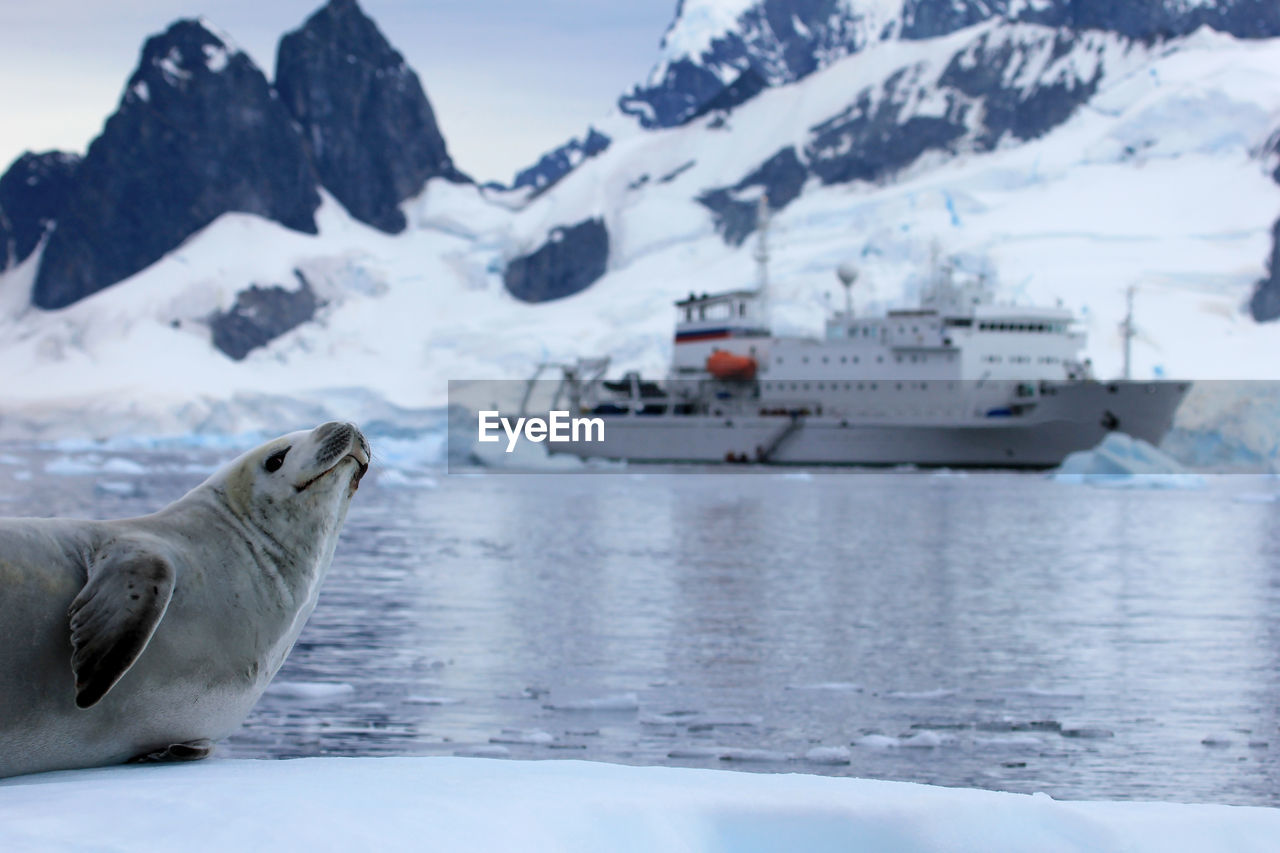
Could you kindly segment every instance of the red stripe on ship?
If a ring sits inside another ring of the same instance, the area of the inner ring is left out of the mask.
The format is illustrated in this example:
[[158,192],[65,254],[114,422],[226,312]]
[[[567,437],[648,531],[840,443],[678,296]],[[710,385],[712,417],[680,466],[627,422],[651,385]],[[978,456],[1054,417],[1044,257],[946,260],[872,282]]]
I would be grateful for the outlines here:
[[675,342],[680,343],[695,342],[722,339],[731,337],[731,330],[722,329],[720,330],[711,330],[703,332],[693,332],[677,333],[675,337]]

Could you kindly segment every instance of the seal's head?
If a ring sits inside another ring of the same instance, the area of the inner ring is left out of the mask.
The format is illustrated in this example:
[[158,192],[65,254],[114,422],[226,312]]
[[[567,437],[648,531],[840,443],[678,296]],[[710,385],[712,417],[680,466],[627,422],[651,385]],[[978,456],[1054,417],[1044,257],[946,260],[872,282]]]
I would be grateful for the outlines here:
[[292,433],[273,440],[246,453],[215,474],[206,483],[222,494],[226,506],[241,519],[266,532],[288,547],[308,546],[306,550],[335,539],[345,518],[347,507],[369,465],[370,449],[367,441],[357,427],[349,423],[329,422],[310,430]]

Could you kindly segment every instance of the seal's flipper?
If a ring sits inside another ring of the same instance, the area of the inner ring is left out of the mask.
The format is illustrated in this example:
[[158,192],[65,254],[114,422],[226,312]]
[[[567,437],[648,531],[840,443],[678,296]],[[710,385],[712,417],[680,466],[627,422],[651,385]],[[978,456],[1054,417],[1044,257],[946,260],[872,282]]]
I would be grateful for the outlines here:
[[174,569],[163,557],[128,549],[121,549],[100,556],[90,568],[88,581],[69,608],[72,647],[72,669],[75,676],[76,706],[88,709],[100,700],[134,663],[155,631],[171,599],[174,583]]
[[130,759],[130,763],[181,762],[200,760],[209,756],[213,749],[213,742],[208,739],[200,739],[187,742],[172,744],[165,748],[136,756]]

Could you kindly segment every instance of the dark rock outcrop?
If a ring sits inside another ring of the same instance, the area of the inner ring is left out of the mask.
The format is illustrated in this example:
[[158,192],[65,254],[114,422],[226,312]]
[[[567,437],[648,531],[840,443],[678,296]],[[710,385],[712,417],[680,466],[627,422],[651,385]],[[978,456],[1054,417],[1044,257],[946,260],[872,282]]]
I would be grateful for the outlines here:
[[316,233],[314,212],[319,203],[314,174],[295,124],[254,63],[201,22],[184,19],[145,43],[138,68],[129,80],[123,99],[76,171],[43,256],[32,297],[37,306],[48,309],[63,307],[146,268],[220,215],[233,210],[256,214],[303,232]]
[[512,188],[531,187],[537,192],[543,192],[548,189],[585,160],[598,155],[607,149],[611,142],[611,138],[590,126],[585,138],[580,141],[576,138],[548,153],[543,155],[535,165],[518,173],[513,181]]
[[762,76],[753,69],[748,68],[714,97],[694,111],[689,120],[695,119],[709,113],[720,111],[729,111],[753,98],[767,87],[767,83]]
[[1255,289],[1249,304],[1251,314],[1256,322],[1268,322],[1280,319],[1280,220],[1277,220],[1272,229],[1272,252],[1267,264],[1267,274],[1255,284]]
[[10,264],[20,263],[29,256],[56,218],[65,201],[81,159],[78,155],[56,151],[38,154],[27,152],[20,156],[0,178],[0,210],[8,225],[10,242],[0,238],[0,269],[5,269],[5,244],[10,248]]
[[[1006,133],[1021,141],[1036,138],[1067,120],[1081,104],[1093,97],[1102,78],[1101,62],[1088,79],[1060,77],[1050,82],[1037,82],[1028,89],[1007,84],[1022,68],[1027,56],[1047,47],[1055,60],[1075,50],[1088,50],[1087,37],[1077,36],[1068,31],[1058,31],[1049,36],[1027,42],[985,34],[950,61],[940,78],[938,85],[952,89],[982,103],[984,132],[976,139],[979,150],[992,150]],[[1099,42],[1094,49],[1100,53],[1104,48]],[[1051,38],[1052,46],[1042,44]]]
[[252,350],[264,346],[285,333],[314,318],[316,311],[321,305],[309,283],[300,271],[294,270],[300,286],[295,291],[279,286],[261,287],[254,285],[238,294],[235,302],[227,312],[215,315],[209,321],[214,346],[229,357],[238,361],[244,359]]
[[948,148],[965,134],[964,107],[952,101],[944,116],[902,116],[902,93],[897,89],[907,76],[904,69],[884,83],[882,98],[874,99],[870,90],[861,91],[856,101],[840,114],[812,128],[812,137],[804,152],[811,171],[827,184],[855,181],[877,181],[911,164],[926,150]]
[[[726,88],[725,80],[735,80],[750,69],[769,87],[794,82],[835,61],[882,40],[934,38],[992,18],[1069,28],[1075,31],[1100,30],[1148,41],[1188,34],[1203,25],[1244,38],[1280,37],[1280,4],[1270,0],[1219,0],[1205,4],[1173,3],[1159,1],[1119,2],[1112,0],[1046,0],[1032,4],[1017,0],[905,0],[900,17],[884,18],[884,7],[874,4],[848,3],[837,0],[760,0],[741,14],[734,28],[714,38],[699,56],[673,56],[657,67],[646,84],[638,85],[618,102],[623,112],[636,116],[644,127],[673,127],[687,122]],[[668,34],[681,26],[682,3]]]
[[589,219],[572,226],[564,226],[553,229],[546,242],[534,252],[514,259],[507,265],[504,275],[505,288],[516,298],[526,302],[543,302],[571,295],[587,288],[606,272],[609,248],[609,234],[602,219]]
[[418,77],[353,0],[331,0],[297,30],[283,36],[278,49],[275,85],[284,103],[302,126],[320,181],[355,218],[389,233],[398,233],[407,225],[399,204],[419,192],[429,178],[441,176],[458,181],[468,180],[454,166]]
[[738,196],[746,190],[758,188],[766,194],[768,206],[771,211],[781,210],[798,197],[809,174],[793,147],[788,146],[771,157],[732,188],[715,189],[700,196],[698,201],[712,211],[717,229],[729,245],[739,245],[756,230],[759,214],[759,200],[742,199]]
[[14,262],[15,255],[13,245],[12,228],[2,206],[0,206],[0,273],[10,267]]

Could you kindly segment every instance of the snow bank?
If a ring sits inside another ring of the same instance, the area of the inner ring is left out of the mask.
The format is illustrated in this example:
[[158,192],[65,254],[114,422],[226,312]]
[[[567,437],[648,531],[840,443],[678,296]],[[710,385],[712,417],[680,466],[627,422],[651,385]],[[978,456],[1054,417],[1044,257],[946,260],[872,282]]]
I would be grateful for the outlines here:
[[462,758],[314,758],[288,761],[217,760],[186,765],[120,767],[20,777],[0,782],[0,850],[224,850],[228,849],[510,851],[808,851],[889,850],[901,853],[932,851],[1133,851],[1270,851],[1280,835],[1280,809],[1150,803],[1058,802],[1040,793],[1034,796],[845,778],[654,767],[628,767],[576,761],[521,762]]
[[1204,478],[1190,472],[1177,461],[1146,442],[1118,432],[1112,432],[1094,449],[1070,454],[1050,476],[1057,482],[1124,488],[1204,488]]

